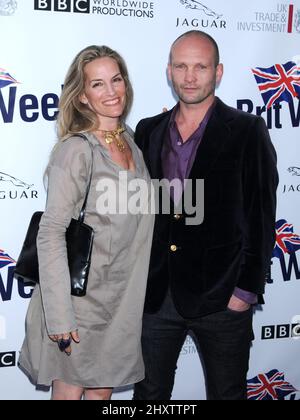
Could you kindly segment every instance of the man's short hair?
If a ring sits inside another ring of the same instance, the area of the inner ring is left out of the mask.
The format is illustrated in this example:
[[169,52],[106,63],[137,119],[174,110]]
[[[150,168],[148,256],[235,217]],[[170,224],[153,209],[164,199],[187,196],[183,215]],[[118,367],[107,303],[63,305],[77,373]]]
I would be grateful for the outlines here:
[[215,67],[216,65],[216,68],[220,61],[219,48],[217,43],[212,36],[211,36],[205,32],[197,30],[193,30],[186,32],[179,36],[173,43],[170,50],[169,61],[169,63],[172,63],[172,51],[176,43],[181,39],[187,37],[194,36],[198,37],[202,39],[207,39],[212,45],[214,49],[215,53]]

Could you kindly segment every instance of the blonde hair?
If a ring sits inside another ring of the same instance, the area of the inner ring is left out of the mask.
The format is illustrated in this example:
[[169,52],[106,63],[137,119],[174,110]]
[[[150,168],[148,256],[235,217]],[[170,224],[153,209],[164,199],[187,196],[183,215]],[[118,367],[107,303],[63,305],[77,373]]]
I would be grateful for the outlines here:
[[59,139],[63,140],[71,135],[85,131],[89,132],[98,128],[98,122],[96,114],[86,105],[80,102],[80,97],[84,91],[85,78],[84,69],[87,64],[98,58],[109,57],[115,60],[119,66],[120,72],[125,82],[126,90],[126,97],[125,108],[122,117],[124,121],[131,107],[133,98],[133,93],[132,86],[130,82],[127,67],[125,61],[117,52],[106,46],[101,46],[91,45],[79,52],[74,59],[67,73],[59,103],[59,111],[57,119],[57,130]]

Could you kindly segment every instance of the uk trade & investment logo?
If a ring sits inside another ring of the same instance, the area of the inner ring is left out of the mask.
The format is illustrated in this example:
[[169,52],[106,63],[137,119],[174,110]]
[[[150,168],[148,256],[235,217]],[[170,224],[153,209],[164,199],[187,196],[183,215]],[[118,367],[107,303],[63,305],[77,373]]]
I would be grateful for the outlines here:
[[[209,28],[222,29],[226,29],[227,24],[226,20],[222,19],[223,15],[215,11],[210,8],[205,4],[197,0],[179,0],[179,3],[185,8],[186,12],[186,17],[178,17],[176,21],[176,27],[197,28],[207,29]],[[202,14],[201,18],[197,17]]]
[[[3,302],[8,302],[12,300],[13,296],[13,291],[17,286],[17,292],[20,298],[25,299],[30,299],[32,295],[33,289],[33,284],[24,282],[23,280],[14,278],[14,273],[16,261],[11,256],[8,252],[3,249],[0,249],[0,299]],[[6,319],[2,318],[3,323],[5,328],[5,320]],[[0,318],[0,328],[1,326],[1,316]],[[2,331],[2,335],[6,333]]]
[[10,16],[14,14],[17,8],[17,2],[14,0],[0,0],[0,15],[5,16]]
[[299,391],[290,383],[285,380],[285,374],[276,369],[274,369],[266,373],[261,373],[251,379],[247,380],[247,396],[248,400],[292,400],[299,399]]
[[146,18],[152,19],[154,16],[154,3],[147,0],[34,0],[34,9],[38,11],[78,13],[117,16],[125,17]]
[[253,21],[240,21],[236,24],[239,31],[262,32],[285,33],[300,33],[300,9],[297,9],[294,4],[277,4],[275,8],[270,11],[254,11]]
[[38,192],[32,189],[34,184],[29,184],[13,176],[3,172],[0,172],[0,200],[5,200],[34,199],[38,199]]

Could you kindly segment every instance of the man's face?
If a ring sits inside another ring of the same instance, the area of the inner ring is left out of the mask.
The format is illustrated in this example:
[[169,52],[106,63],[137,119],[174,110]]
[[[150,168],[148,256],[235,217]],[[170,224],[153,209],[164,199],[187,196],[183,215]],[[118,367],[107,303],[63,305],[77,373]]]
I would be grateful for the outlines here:
[[209,98],[213,97],[216,86],[221,80],[223,72],[223,68],[220,63],[216,68],[215,59],[215,51],[210,41],[205,38],[201,38],[194,36],[188,36],[179,40],[173,47],[171,54],[171,62],[168,67],[168,75],[179,98],[184,104],[200,104]]

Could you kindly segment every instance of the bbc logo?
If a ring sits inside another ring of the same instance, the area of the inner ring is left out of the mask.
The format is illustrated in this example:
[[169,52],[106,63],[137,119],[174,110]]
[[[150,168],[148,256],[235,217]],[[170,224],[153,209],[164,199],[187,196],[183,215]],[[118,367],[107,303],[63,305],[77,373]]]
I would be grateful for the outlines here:
[[299,338],[300,336],[300,324],[298,323],[296,324],[284,324],[280,325],[266,326],[262,327],[262,334],[261,336],[262,340],[284,339],[285,338]]
[[81,13],[90,13],[90,0],[34,0],[34,10],[45,11],[68,12]]
[[0,368],[9,367],[14,367],[16,364],[16,352],[6,352],[4,353],[0,353]]

